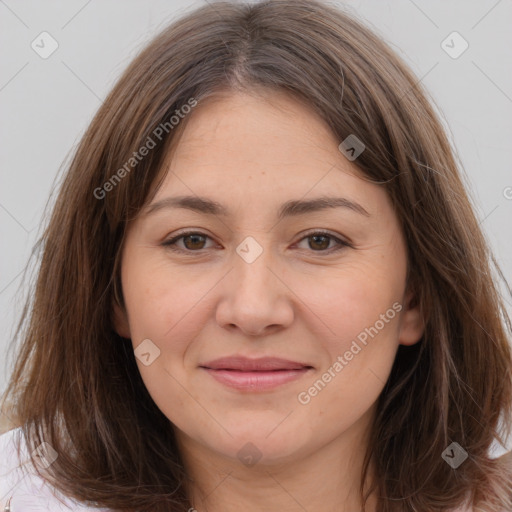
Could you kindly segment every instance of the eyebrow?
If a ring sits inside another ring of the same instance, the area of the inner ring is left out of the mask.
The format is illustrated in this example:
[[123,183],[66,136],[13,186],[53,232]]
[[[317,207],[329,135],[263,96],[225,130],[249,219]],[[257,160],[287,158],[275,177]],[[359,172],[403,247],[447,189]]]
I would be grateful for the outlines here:
[[[278,215],[278,219],[280,220],[286,217],[297,216],[329,209],[338,208],[345,208],[367,217],[371,216],[366,209],[359,204],[346,198],[340,197],[335,197],[324,196],[307,200],[291,200],[284,203],[279,210]],[[204,197],[194,196],[179,196],[165,198],[149,205],[144,215],[149,215],[157,211],[168,208],[177,208],[188,209],[199,213],[217,216],[229,217],[231,214],[227,208],[216,201]]]

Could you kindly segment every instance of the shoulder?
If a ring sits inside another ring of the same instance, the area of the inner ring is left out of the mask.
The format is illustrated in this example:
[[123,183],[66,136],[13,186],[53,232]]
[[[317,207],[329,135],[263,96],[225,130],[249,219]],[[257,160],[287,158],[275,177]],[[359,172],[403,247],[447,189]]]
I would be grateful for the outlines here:
[[[44,511],[61,512],[82,512],[91,511],[100,512],[100,509],[92,508],[64,496],[40,477],[30,463],[30,456],[25,443],[21,428],[17,428],[0,436],[0,511],[4,511],[8,504],[10,512],[40,512]],[[109,512],[104,508],[102,512]]]

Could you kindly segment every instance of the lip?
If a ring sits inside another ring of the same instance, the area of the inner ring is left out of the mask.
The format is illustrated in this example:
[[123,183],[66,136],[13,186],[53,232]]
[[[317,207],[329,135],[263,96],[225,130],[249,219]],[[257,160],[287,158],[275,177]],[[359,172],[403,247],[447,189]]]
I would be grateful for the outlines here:
[[298,379],[308,373],[313,367],[305,363],[272,357],[267,357],[252,359],[241,356],[232,356],[214,360],[199,366],[219,382],[229,387],[242,391],[250,391],[254,392],[272,389]]

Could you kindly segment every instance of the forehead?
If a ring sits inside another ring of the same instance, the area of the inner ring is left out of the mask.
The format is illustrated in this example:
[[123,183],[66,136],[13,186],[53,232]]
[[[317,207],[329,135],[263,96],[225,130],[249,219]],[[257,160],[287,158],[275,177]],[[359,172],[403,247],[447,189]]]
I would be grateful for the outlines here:
[[[262,160],[266,157],[286,157],[287,161],[300,159],[307,150],[309,158],[332,155],[333,148],[336,157],[340,156],[337,148],[339,143],[327,125],[309,105],[284,92],[258,90],[254,93],[242,92],[223,92],[202,100],[191,114],[181,135],[177,147],[181,158],[194,158],[210,156],[215,149],[229,152],[222,154],[224,158],[244,157],[246,159]],[[202,155],[196,149],[208,147],[209,152]]]
[[208,197],[224,204],[235,203],[237,209],[254,206],[253,212],[262,214],[262,207],[272,205],[272,210],[284,212],[279,208],[286,202],[336,196],[360,205],[369,212],[384,206],[387,201],[383,189],[365,180],[362,172],[338,150],[339,142],[327,125],[310,106],[284,93],[267,92],[255,94],[232,92],[215,95],[199,102],[176,139],[171,146],[164,170],[166,175],[152,203],[162,200],[170,195]]

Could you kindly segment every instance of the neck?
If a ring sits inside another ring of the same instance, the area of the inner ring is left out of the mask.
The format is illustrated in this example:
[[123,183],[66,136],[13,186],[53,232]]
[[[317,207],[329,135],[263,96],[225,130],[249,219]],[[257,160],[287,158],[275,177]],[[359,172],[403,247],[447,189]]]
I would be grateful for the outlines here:
[[[298,453],[288,460],[261,460],[253,466],[245,466],[238,460],[226,457],[196,442],[180,431],[176,432],[179,445],[189,479],[187,490],[193,507],[199,512],[259,512],[263,509],[267,512],[300,512],[318,510],[325,512],[352,512],[363,509],[360,494],[361,471],[363,465],[364,449],[367,445],[367,436],[358,425],[354,425],[351,430],[310,452]],[[366,512],[376,512],[376,500],[374,495],[366,502]]]

